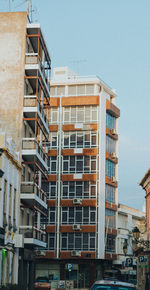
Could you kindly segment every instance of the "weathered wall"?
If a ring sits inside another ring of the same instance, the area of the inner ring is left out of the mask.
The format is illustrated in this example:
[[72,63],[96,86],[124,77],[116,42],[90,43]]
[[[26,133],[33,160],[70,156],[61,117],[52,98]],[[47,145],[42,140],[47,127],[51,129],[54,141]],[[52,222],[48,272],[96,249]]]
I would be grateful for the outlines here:
[[21,151],[22,126],[23,124],[22,118],[23,110],[24,83],[24,76],[25,54],[25,40],[26,28],[27,16],[26,12],[9,12],[5,13],[0,13],[0,131],[7,132],[7,136],[12,138],[16,144],[17,151]]

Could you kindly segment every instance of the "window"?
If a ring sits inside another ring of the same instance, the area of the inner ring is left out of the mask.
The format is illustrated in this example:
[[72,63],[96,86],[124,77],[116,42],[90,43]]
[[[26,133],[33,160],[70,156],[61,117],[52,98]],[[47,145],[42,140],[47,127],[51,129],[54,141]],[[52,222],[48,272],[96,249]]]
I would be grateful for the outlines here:
[[71,182],[66,181],[64,182],[62,182],[62,198],[64,199],[76,198],[95,198],[96,196],[97,187],[97,183],[96,182],[88,181],[69,181]]
[[49,149],[56,149],[58,146],[58,132],[51,132],[49,136],[49,141],[50,139],[49,144]]
[[109,209],[105,209],[105,224],[107,228],[116,228],[116,216],[115,211]]
[[97,169],[97,161],[96,156],[86,156],[81,155],[77,156],[63,156],[63,173],[95,173]]
[[74,123],[97,122],[98,120],[98,106],[76,106],[74,107],[63,107],[63,123]]
[[50,174],[56,174],[57,168],[57,156],[50,156],[48,159],[48,170]]
[[115,125],[116,121],[116,118],[113,116],[107,113],[106,114],[106,127],[107,127],[111,130],[116,128],[116,123]]
[[49,123],[52,124],[57,124],[59,121],[59,115],[58,117],[59,109],[56,107],[54,107],[50,109],[49,112]]
[[109,160],[106,160],[106,166],[105,173],[107,177],[111,178],[111,177],[115,176],[115,164]]
[[55,233],[48,233],[48,250],[55,250],[56,242],[56,237]]
[[48,209],[49,213],[48,215],[49,215],[48,223],[52,225],[54,225],[56,221],[56,207],[51,207]]
[[116,146],[116,141],[109,136],[107,134],[106,139],[106,152],[111,153],[116,152],[115,147],[116,147],[115,144]]
[[8,212],[7,211],[7,193],[8,195],[7,190],[8,190],[7,185],[7,181],[5,178],[4,183],[4,196],[3,200],[4,200],[3,204],[4,208],[4,213]]
[[14,192],[14,197],[13,210],[13,219],[15,222],[16,216],[16,195],[17,191],[15,187]]
[[9,190],[9,217],[11,217],[12,213],[12,186],[10,183]]
[[56,197],[57,183],[55,182],[49,182],[49,190],[48,199],[56,199]]
[[61,213],[61,223],[66,225],[69,224],[96,224],[96,207],[84,207],[78,206],[80,207],[62,207]]
[[110,202],[115,203],[115,188],[113,186],[106,184],[105,187],[105,197],[106,201]]
[[96,234],[94,233],[61,233],[61,250],[67,251],[68,250],[74,250],[91,251],[95,251],[96,249]]
[[115,252],[115,241],[116,237],[114,235],[110,235],[108,234],[106,239],[106,243],[105,250],[111,252]]
[[84,131],[80,132],[63,132],[63,148],[86,148],[97,147],[98,145],[98,132],[96,131]]

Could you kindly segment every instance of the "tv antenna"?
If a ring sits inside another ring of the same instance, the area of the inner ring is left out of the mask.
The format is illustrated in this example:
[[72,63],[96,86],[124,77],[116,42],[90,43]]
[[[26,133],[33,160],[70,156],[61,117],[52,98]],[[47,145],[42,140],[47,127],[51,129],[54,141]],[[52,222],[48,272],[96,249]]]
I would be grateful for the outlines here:
[[[14,9],[16,9],[20,7],[21,6],[26,3],[27,5],[27,13],[30,20],[32,23],[33,17],[33,12],[35,12],[36,14],[37,10],[38,9],[33,9],[32,0],[23,0],[15,6],[14,5]],[[8,7],[10,12],[11,10],[11,1],[15,2],[13,1],[17,2],[17,0],[8,0]]]
[[79,59],[75,60],[69,62],[71,63],[75,66],[76,66],[77,73],[79,73],[79,68],[81,64],[82,63],[86,63],[87,61],[87,59]]

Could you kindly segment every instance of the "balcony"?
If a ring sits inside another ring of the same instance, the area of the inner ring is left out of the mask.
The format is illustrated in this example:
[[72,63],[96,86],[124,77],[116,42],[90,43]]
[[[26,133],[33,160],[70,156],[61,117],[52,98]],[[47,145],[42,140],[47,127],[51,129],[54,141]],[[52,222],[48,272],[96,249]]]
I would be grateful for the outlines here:
[[35,139],[36,138],[23,138],[22,143],[22,156],[25,161],[28,162],[34,163],[35,161],[35,157],[37,158],[38,162],[42,168],[42,169],[47,171],[48,170],[47,163],[47,158],[48,160],[47,154]]
[[26,53],[25,64],[25,69],[26,71],[28,76],[36,76],[36,71],[39,70],[41,77],[46,88],[48,93],[49,93],[50,89],[48,77],[46,71],[47,73],[47,68],[45,68],[45,63],[42,63],[42,62],[38,54],[39,53]]
[[[38,117],[39,116],[42,123],[48,135],[49,133],[49,125],[48,120],[41,105],[40,104],[37,99],[37,96],[35,95],[28,95],[24,96],[24,108],[23,110],[25,117],[30,118],[35,118],[35,113],[38,113]],[[34,130],[35,130],[35,122],[34,120],[30,120],[27,122],[31,123],[29,122],[33,123],[31,125]]]
[[41,247],[46,248],[46,235],[45,231],[43,231],[31,225],[26,225],[24,226],[20,226],[20,234],[23,234],[24,236],[24,243],[29,245],[32,246],[37,246]]
[[46,203],[47,201],[46,194],[36,183],[28,181],[29,182],[22,182],[21,185],[21,199],[23,203],[29,206],[37,205],[35,206],[39,207],[40,205],[40,209],[42,206],[42,208],[47,209],[47,205]]

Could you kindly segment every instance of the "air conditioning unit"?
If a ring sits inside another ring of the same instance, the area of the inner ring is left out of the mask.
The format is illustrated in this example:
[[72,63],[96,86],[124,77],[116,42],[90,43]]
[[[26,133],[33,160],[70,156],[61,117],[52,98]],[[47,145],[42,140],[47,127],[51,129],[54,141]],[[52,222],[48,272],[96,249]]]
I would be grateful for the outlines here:
[[78,198],[74,198],[73,200],[73,204],[81,204],[82,203],[82,199]]
[[81,251],[75,250],[73,250],[71,254],[73,256],[80,257],[81,255]]
[[116,129],[112,129],[111,131],[112,135],[116,135],[117,133]]
[[118,181],[117,180],[116,177],[112,176],[114,177],[111,177],[111,181],[114,183]]
[[72,230],[81,230],[81,225],[79,224],[74,224],[72,228],[74,229]]
[[46,256],[46,252],[44,251],[36,250],[38,251],[35,251],[36,256]]
[[46,225],[44,224],[45,225],[40,225],[40,229],[42,230],[46,230]]
[[114,152],[112,152],[111,156],[113,159],[117,158],[116,153]]

